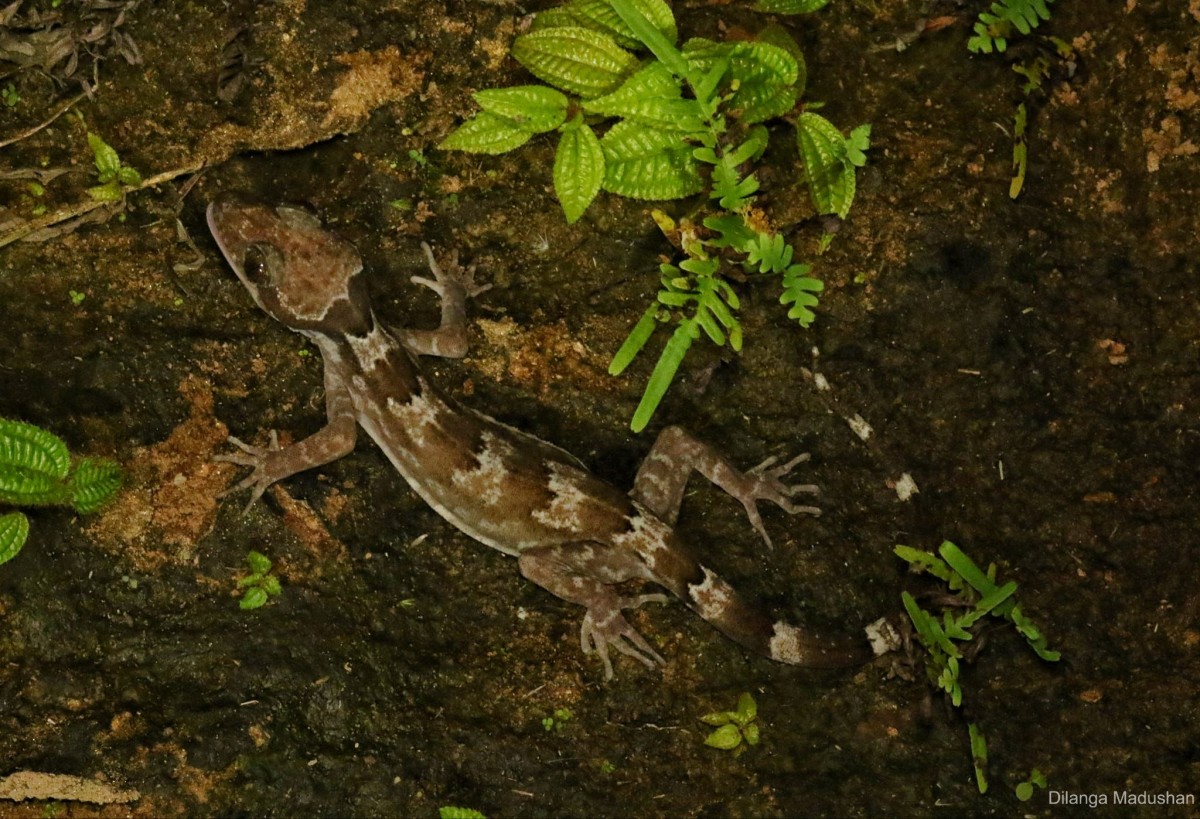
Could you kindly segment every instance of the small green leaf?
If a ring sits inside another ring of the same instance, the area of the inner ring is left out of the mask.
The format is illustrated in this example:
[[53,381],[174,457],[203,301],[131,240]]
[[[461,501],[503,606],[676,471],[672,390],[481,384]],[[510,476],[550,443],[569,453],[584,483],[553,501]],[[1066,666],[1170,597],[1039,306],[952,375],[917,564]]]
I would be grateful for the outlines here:
[[753,746],[759,744],[760,740],[760,730],[758,725],[755,723],[746,726],[742,732],[747,744]]
[[535,30],[518,37],[512,44],[512,55],[538,78],[558,88],[588,99],[608,93],[618,87],[625,78],[637,68],[638,62],[635,56],[621,48],[609,35],[579,26],[563,26]]
[[1047,778],[1041,771],[1035,768],[1030,772],[1030,781],[1039,787],[1043,788],[1047,788]]
[[131,187],[137,186],[141,184],[142,178],[138,171],[129,166],[123,166],[119,169],[117,180],[121,185]]
[[761,11],[786,15],[808,14],[823,8],[830,0],[758,0],[757,7]]
[[977,613],[982,614],[988,613],[1013,596],[1018,588],[1018,583],[1011,581],[1003,586],[995,588],[995,590],[988,594],[983,596],[975,605],[975,609]]
[[608,370],[610,375],[616,376],[623,372],[645,345],[658,325],[657,314],[659,309],[657,304],[652,304],[643,314],[614,356]]
[[99,181],[105,183],[116,179],[120,171],[121,165],[118,153],[99,136],[89,132],[86,137],[93,153]]
[[659,405],[692,343],[699,336],[699,328],[693,320],[684,320],[679,324],[664,348],[647,383],[645,390],[631,421],[631,431],[638,432],[643,430]]
[[743,741],[743,737],[741,732],[736,725],[728,724],[718,728],[710,734],[705,740],[704,745],[723,750],[732,750],[738,747]]
[[255,550],[249,550],[246,556],[246,561],[253,574],[266,575],[272,567],[272,561],[262,553]]
[[10,512],[0,517],[0,564],[7,562],[17,555],[26,541],[29,533],[29,522],[25,515],[20,512]]
[[834,125],[820,115],[806,111],[796,119],[797,143],[805,169],[806,179],[814,205],[821,214],[835,214],[841,218],[846,216],[854,197],[856,186],[854,166],[849,162],[846,140]]
[[1032,783],[1027,781],[1019,783],[1015,789],[1015,794],[1019,801],[1026,802],[1032,797],[1034,791],[1034,787]]
[[503,118],[513,126],[536,133],[546,132],[559,127],[566,119],[569,101],[567,97],[558,91],[538,84],[497,89],[489,89],[476,92],[473,97],[483,110]]
[[[926,571],[949,584],[952,590],[956,590],[962,587],[962,579],[947,564],[938,557],[929,552],[897,544],[894,548],[894,553],[918,571]],[[958,586],[954,585],[957,580]]]
[[970,742],[978,789],[981,794],[986,793],[988,786],[986,771],[988,756],[986,740],[982,732],[973,722],[968,725]]
[[939,547],[939,555],[978,592],[982,595],[988,595],[994,592],[997,588],[994,582],[968,557],[953,543],[945,540]]
[[445,150],[459,150],[471,153],[488,154],[501,154],[520,146],[531,138],[533,131],[524,128],[508,119],[486,111],[482,111],[466,121],[440,143],[439,147]]
[[863,167],[867,160],[865,152],[870,148],[871,124],[863,124],[853,129],[846,140],[847,148],[847,158],[854,167]]
[[439,808],[439,819],[486,819],[484,814],[474,809],[454,806],[444,806]]
[[736,705],[735,712],[739,725],[745,725],[754,720],[757,715],[757,704],[753,697],[750,693],[746,692],[741,694]]
[[275,575],[268,575],[262,579],[261,588],[270,596],[276,596],[280,594],[282,590],[280,580]]
[[247,589],[244,595],[239,602],[239,608],[243,610],[253,610],[261,607],[268,601],[268,594],[263,588],[256,586]]
[[88,195],[94,200],[104,202],[112,202],[119,201],[122,197],[122,192],[118,181],[114,178],[101,185],[92,187],[87,189]]
[[731,712],[725,711],[720,712],[713,712],[700,717],[700,721],[712,726],[723,726],[731,723],[733,716]]
[[556,152],[553,173],[555,191],[569,225],[577,221],[594,199],[601,187],[605,174],[605,156],[599,140],[580,114],[563,130]]

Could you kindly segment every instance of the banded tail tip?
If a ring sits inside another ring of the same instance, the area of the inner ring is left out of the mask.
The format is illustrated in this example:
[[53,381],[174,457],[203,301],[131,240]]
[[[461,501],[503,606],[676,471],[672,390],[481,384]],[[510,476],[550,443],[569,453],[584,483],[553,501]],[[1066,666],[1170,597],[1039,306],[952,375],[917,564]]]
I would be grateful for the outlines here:
[[874,655],[876,657],[895,651],[901,647],[903,641],[900,632],[892,622],[886,616],[880,618],[866,626],[864,630]]
[[863,664],[900,646],[900,637],[895,628],[883,618],[865,628],[867,640],[848,640],[844,638],[824,638],[782,621],[775,622],[769,644],[769,653],[772,659],[787,664],[818,668],[834,668]]

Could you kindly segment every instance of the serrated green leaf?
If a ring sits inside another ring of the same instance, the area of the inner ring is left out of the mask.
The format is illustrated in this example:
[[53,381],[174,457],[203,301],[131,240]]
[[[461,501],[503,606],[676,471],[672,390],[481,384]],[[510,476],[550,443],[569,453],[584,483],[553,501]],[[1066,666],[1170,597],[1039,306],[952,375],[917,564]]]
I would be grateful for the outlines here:
[[797,98],[802,97],[806,86],[807,75],[806,64],[802,50],[788,31],[783,27],[777,24],[770,24],[760,31],[756,37],[757,41],[769,44],[781,49],[788,53],[797,64],[797,75],[792,87],[796,94]]
[[608,0],[615,12],[638,40],[661,62],[676,75],[682,77],[687,75],[688,65],[675,45],[676,37],[673,14],[670,19],[670,27],[665,29],[655,15],[661,16],[663,9],[658,0]]
[[101,183],[106,183],[117,178],[121,165],[118,153],[99,136],[88,132],[87,137],[88,143],[94,155],[94,161],[98,174],[98,178]]
[[92,458],[81,458],[70,481],[71,506],[81,514],[91,514],[112,500],[120,490],[123,480],[123,472],[117,464],[106,459]]
[[520,146],[531,138],[533,132],[520,126],[508,119],[486,111],[482,111],[467,121],[440,143],[439,148],[446,150],[461,150],[469,153],[488,154],[501,154]]
[[553,174],[555,191],[569,225],[580,218],[599,191],[605,175],[605,156],[599,140],[580,114],[563,130],[556,152]]
[[705,740],[704,745],[722,750],[732,750],[742,743],[743,739],[741,732],[737,726],[732,724],[728,724],[716,729]]
[[663,128],[669,128],[681,131],[697,131],[703,127],[703,114],[696,102],[682,98],[680,81],[660,62],[652,62],[628,78],[615,92],[584,102],[583,109],[590,113],[629,119]]
[[581,21],[573,15],[564,7],[555,7],[536,13],[529,29],[533,31],[550,28],[581,25]]
[[741,120],[748,123],[763,122],[789,112],[795,105],[797,97],[796,85],[799,75],[799,65],[793,56],[783,49],[765,42],[743,42],[736,45],[731,54],[731,77],[739,82],[730,102],[731,107],[742,109]]
[[611,92],[619,86],[627,76],[637,68],[638,60],[634,55],[620,47],[609,35],[580,26],[560,26],[532,31],[517,38],[512,45],[512,55],[534,75],[553,86],[587,99]]
[[29,521],[22,512],[10,512],[0,517],[0,564],[7,562],[17,555],[26,541],[29,533]]
[[786,15],[808,14],[822,9],[830,0],[758,0],[757,7],[761,11]]
[[540,133],[556,129],[566,121],[569,99],[557,90],[537,85],[527,85],[498,89],[489,89],[477,92],[472,96],[483,110],[508,120],[513,126],[536,133]]
[[64,481],[41,472],[37,472],[9,464],[0,465],[0,503],[21,506],[34,506],[55,505],[63,503],[68,499],[69,494]]
[[[621,18],[608,0],[573,0],[564,8],[583,25],[611,35],[618,44],[628,48],[640,48],[642,44],[633,31]],[[675,19],[670,7],[662,0],[632,0],[635,7],[672,43],[678,38]]]
[[280,594],[282,590],[280,580],[275,575],[268,575],[262,579],[261,588],[270,596],[276,596]]
[[854,198],[856,185],[854,167],[848,162],[846,140],[834,125],[820,115],[805,111],[796,120],[797,143],[805,169],[806,179],[814,205],[820,214],[834,214],[844,219]]
[[703,190],[703,183],[690,145],[675,132],[666,131],[627,120],[615,124],[601,140],[605,158],[605,177],[603,185],[605,190],[635,199],[679,199]]
[[37,426],[18,421],[0,418],[0,465],[18,466],[57,478],[65,478],[70,468],[70,457],[66,444],[57,436]]

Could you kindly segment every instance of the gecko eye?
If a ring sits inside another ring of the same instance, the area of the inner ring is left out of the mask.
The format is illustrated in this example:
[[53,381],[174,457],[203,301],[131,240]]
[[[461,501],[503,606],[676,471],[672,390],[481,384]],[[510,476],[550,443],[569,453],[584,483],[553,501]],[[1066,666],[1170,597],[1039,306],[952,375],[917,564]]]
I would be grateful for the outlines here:
[[265,277],[267,270],[267,255],[263,246],[258,244],[248,246],[243,257],[242,265],[245,275],[252,280],[258,281]]

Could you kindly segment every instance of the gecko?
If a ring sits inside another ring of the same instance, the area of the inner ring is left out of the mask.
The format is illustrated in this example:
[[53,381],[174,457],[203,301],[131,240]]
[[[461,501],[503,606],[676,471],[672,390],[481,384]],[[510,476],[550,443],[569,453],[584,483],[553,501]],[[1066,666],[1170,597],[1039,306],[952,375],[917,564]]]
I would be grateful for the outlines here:
[[664,587],[715,628],[747,648],[782,663],[812,667],[837,667],[865,663],[873,655],[865,639],[829,636],[771,617],[743,600],[728,583],[693,555],[674,531],[686,483],[694,470],[741,502],[755,531],[771,544],[756,504],[765,500],[792,514],[820,512],[794,500],[817,487],[784,482],[806,453],[778,465],[774,458],[744,472],[713,447],[675,426],[666,426],[650,449],[628,494],[596,476],[566,450],[460,404],[427,379],[418,365],[418,356],[461,358],[468,352],[466,301],[491,287],[474,282],[474,267],[460,267],[456,254],[440,265],[428,245],[421,243],[433,278],[411,277],[440,296],[441,325],[435,330],[390,329],[378,321],[371,307],[362,260],[354,245],[327,230],[313,212],[301,206],[261,204],[227,193],[210,202],[206,220],[222,255],[262,310],[316,345],[322,359],[327,424],[313,435],[281,448],[273,431],[270,446],[257,447],[229,437],[239,451],[221,458],[253,470],[226,493],[250,489],[252,505],[271,484],[349,454],[362,427],[415,492],[444,519],[474,539],[515,558],[521,575],[559,598],[585,607],[579,638],[584,653],[599,655],[606,680],[614,676],[610,648],[653,669],[666,661],[627,620],[623,612],[668,599],[664,594],[622,595],[620,587],[628,581],[642,581]]

